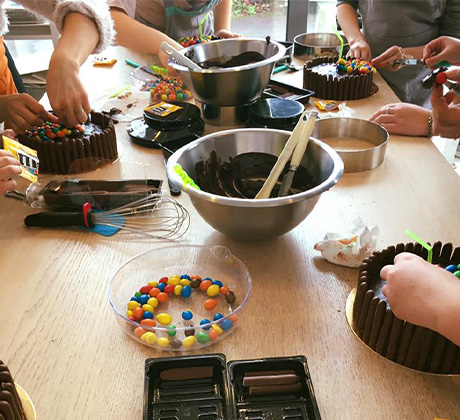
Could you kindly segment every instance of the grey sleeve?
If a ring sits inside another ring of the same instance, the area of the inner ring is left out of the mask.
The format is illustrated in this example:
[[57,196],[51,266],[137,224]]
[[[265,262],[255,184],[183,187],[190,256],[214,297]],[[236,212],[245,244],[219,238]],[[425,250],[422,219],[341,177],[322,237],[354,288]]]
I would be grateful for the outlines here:
[[337,6],[338,6],[342,4],[348,4],[353,7],[353,8],[358,9],[358,0],[337,0]]
[[453,37],[460,38],[460,0],[447,0],[445,10],[441,18],[440,31],[440,35],[444,35]]

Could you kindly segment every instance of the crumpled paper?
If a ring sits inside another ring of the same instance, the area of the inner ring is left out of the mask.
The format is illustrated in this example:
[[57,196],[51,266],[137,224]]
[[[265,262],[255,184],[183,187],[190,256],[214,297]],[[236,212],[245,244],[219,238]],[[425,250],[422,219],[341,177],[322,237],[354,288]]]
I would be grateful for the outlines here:
[[375,248],[377,239],[379,232],[378,226],[371,227],[364,224],[365,223],[359,218],[353,222],[355,226],[352,231],[350,236],[344,237],[337,233],[327,233],[322,241],[316,243],[314,249],[321,252],[324,258],[328,261],[335,264],[348,267],[359,267],[362,263],[364,259],[372,254]]
[[346,105],[346,102],[341,102],[343,103],[340,103],[337,110],[328,112],[319,112],[319,118],[322,119],[330,118],[343,117],[347,118],[349,117],[353,117],[355,111],[351,108]]

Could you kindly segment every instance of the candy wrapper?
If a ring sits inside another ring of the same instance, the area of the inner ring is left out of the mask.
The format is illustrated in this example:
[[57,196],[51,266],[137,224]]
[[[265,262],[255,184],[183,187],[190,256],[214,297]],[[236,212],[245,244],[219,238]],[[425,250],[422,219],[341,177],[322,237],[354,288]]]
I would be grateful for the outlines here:
[[33,183],[37,183],[38,177],[39,162],[36,151],[20,143],[5,136],[3,136],[3,146],[5,150],[11,152],[16,160],[18,160],[21,165],[22,171],[20,176]]
[[319,118],[323,119],[327,118],[342,117],[348,118],[349,117],[353,117],[355,111],[351,108],[346,105],[346,101],[338,104],[337,109],[336,107],[334,111],[329,111],[325,110],[325,111],[319,113]]
[[377,226],[371,227],[365,225],[361,219],[354,220],[355,227],[352,231],[350,237],[344,237],[336,233],[326,233],[324,240],[315,244],[314,249],[321,252],[324,258],[330,262],[339,265],[350,267],[359,267],[364,259],[372,254],[375,248],[379,231]]

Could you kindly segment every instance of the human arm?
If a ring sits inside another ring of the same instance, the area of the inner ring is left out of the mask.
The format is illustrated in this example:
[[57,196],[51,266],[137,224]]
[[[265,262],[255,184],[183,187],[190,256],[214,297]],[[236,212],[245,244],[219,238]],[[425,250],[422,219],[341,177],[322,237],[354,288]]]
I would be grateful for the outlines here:
[[15,189],[16,183],[12,178],[12,177],[21,173],[21,167],[19,163],[13,156],[10,152],[0,149],[0,194],[6,193],[4,192]]
[[356,8],[354,5],[346,3],[339,3],[337,7],[337,19],[348,41],[350,49],[347,56],[368,61],[371,59],[371,51],[370,47],[367,43],[364,36],[360,30],[359,25]]
[[179,50],[182,49],[182,46],[160,31],[156,30],[136,21],[122,10],[118,8],[111,8],[110,12],[115,24],[116,36],[116,41],[118,45],[140,52],[159,55],[162,65],[166,67],[168,62],[168,56],[164,52],[160,50],[160,46],[163,41],[167,42],[173,47]]
[[[443,85],[437,85],[433,88],[431,96],[433,123],[433,133],[447,138],[460,138],[460,95],[454,91],[450,91],[445,95],[443,95]],[[455,82],[460,83],[460,68],[455,68],[445,73],[448,79]]]
[[216,36],[223,38],[235,38],[240,37],[243,35],[238,33],[233,33],[230,28],[231,28],[231,18],[232,4],[232,0],[223,0],[214,8],[214,31]]
[[371,116],[370,120],[383,126],[389,133],[394,134],[410,136],[417,136],[424,137],[428,135],[428,130],[430,111],[422,107],[413,104],[405,103],[396,103],[383,106],[375,113]]
[[380,275],[387,283],[381,291],[387,296],[389,304],[396,317],[407,321],[436,331],[460,346],[460,279],[443,269],[427,262],[414,254],[403,253],[396,256],[394,265],[386,265],[381,271]]
[[442,36],[432,41],[426,45],[423,51],[423,59],[428,67],[433,67],[437,64],[443,61],[446,61],[453,65],[460,66],[460,40],[452,37]]

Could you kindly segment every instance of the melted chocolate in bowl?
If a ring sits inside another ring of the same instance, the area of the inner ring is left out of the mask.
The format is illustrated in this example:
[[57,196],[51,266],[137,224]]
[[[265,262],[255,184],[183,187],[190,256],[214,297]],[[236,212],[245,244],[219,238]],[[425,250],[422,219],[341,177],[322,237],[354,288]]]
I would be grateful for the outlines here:
[[[196,163],[195,170],[195,181],[203,191],[217,195],[235,198],[254,199],[256,195],[260,190],[277,160],[277,157],[269,154],[252,152],[238,155],[223,163],[214,150],[207,160]],[[295,174],[290,191],[290,195],[300,193],[308,190],[320,184],[304,167],[300,166]],[[284,169],[273,190],[270,197],[274,198],[278,197],[278,193],[283,178],[289,167],[289,162]]]
[[252,51],[247,51],[238,55],[230,57],[222,56],[207,60],[198,64],[201,68],[205,69],[214,68],[228,68],[237,67],[241,66],[256,63],[265,60],[264,56],[258,52]]

